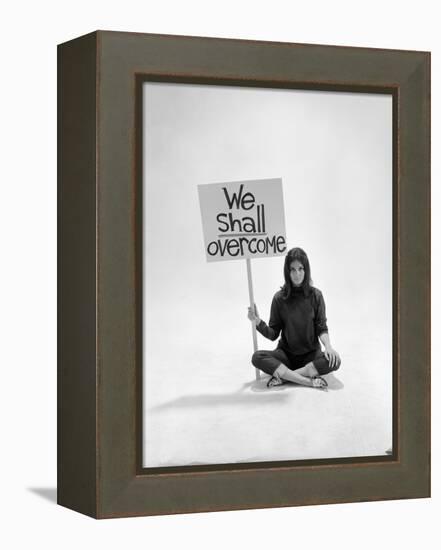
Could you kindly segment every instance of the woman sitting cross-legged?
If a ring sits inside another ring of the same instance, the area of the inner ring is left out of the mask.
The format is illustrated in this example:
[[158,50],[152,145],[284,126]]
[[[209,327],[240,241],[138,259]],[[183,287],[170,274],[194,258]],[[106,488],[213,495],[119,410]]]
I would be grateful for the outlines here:
[[[260,319],[256,306],[248,308],[248,318],[256,323],[256,329],[265,337],[274,341],[281,335],[277,348],[272,351],[262,350],[254,352],[251,363],[257,368],[271,376],[267,385],[271,387],[281,385],[287,381],[318,388],[325,388],[327,383],[323,376],[339,368],[341,363],[340,356],[331,346],[326,319],[325,305],[322,293],[312,285],[309,261],[305,252],[300,248],[293,248],[287,254],[284,265],[285,284],[273,297],[268,325]],[[321,349],[320,341],[324,347],[324,353]]]

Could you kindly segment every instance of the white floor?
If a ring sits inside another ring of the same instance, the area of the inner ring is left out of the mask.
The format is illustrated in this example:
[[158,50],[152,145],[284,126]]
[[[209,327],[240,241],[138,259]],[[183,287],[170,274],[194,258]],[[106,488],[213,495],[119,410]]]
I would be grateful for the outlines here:
[[[194,351],[181,349],[178,360],[170,362],[170,355],[159,354],[150,362],[155,368],[146,368],[144,416],[144,463],[145,467],[346,457],[384,455],[392,445],[392,366],[381,336],[370,335],[369,349],[358,349],[359,341],[351,338],[339,351],[342,357],[342,367],[335,373],[327,376],[329,387],[326,391],[290,384],[274,389],[266,389],[267,376],[256,382],[254,369],[249,361],[249,353],[233,349],[230,354],[224,349],[222,355],[200,349],[196,360]],[[273,349],[272,343],[259,337],[259,349]]]

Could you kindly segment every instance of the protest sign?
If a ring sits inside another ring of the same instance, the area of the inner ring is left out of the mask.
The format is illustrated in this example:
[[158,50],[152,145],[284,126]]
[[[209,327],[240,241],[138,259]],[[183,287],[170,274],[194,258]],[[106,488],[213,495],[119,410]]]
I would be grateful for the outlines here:
[[198,186],[204,238],[206,258],[208,262],[282,255],[286,252],[286,240],[282,185],[281,178],[210,184],[203,184]]

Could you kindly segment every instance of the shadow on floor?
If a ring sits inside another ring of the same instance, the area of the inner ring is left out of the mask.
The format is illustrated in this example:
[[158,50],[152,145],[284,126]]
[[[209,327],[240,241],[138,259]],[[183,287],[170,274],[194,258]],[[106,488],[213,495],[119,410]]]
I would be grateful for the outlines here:
[[27,490],[39,496],[44,499],[53,503],[53,504],[57,504],[57,489],[55,488],[39,488],[29,487],[31,488],[27,488]]
[[[189,395],[180,397],[150,408],[150,411],[155,412],[170,408],[188,408],[209,407],[219,405],[240,405],[240,406],[259,401],[260,404],[268,403],[288,399],[290,395],[276,395],[277,389],[267,389],[265,380],[264,385],[265,393],[259,396],[251,393],[243,393],[242,388],[238,392],[229,394],[207,394]],[[259,383],[263,383],[262,379]]]
[[[205,394],[189,395],[180,397],[150,408],[151,413],[172,408],[186,408],[209,407],[219,405],[245,405],[259,400],[259,404],[271,403],[275,401],[280,402],[289,399],[289,390],[296,390],[300,389],[304,390],[323,391],[312,388],[291,383],[287,383],[283,385],[271,388],[267,388],[268,376],[264,376],[259,380],[255,380],[245,383],[239,388],[237,392],[228,394]],[[325,377],[329,385],[325,391],[330,390],[339,390],[344,387],[343,383],[331,373]],[[283,395],[276,395],[281,391]],[[259,392],[260,396],[256,395]]]

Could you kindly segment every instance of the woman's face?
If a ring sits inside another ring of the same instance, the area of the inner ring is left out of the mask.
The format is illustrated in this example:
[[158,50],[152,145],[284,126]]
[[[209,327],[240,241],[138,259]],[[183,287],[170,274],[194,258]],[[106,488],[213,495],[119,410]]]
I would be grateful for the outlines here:
[[305,273],[304,269],[303,264],[298,261],[299,260],[294,260],[290,265],[290,277],[291,281],[294,286],[300,286],[302,283],[304,279]]

